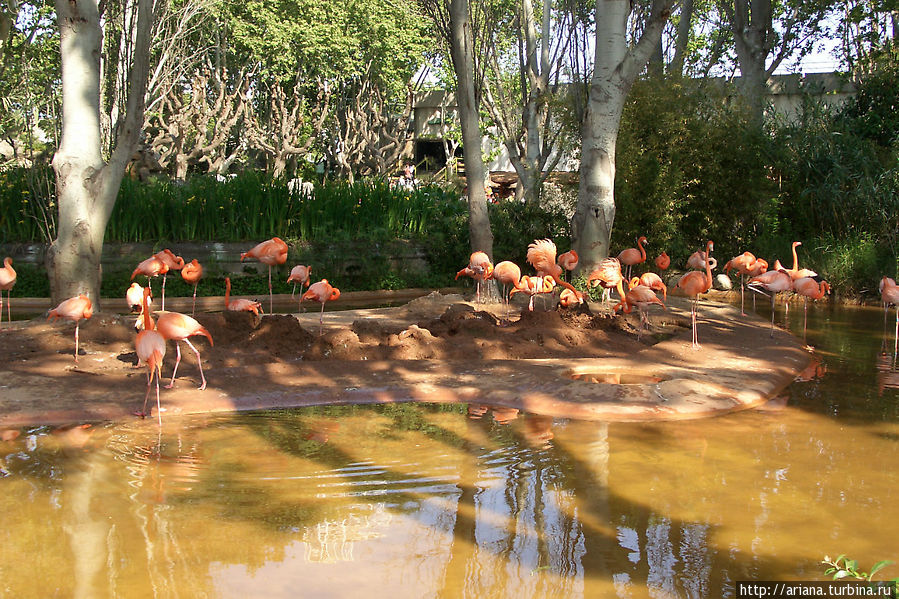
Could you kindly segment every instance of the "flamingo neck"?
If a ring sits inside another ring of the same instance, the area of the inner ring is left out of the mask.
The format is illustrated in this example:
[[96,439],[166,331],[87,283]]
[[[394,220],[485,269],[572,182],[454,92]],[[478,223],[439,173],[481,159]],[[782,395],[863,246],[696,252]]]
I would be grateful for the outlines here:
[[794,242],[792,245],[793,265],[791,270],[795,272],[796,271],[798,271],[798,256],[796,248],[798,244]]
[[637,244],[641,254],[642,261],[645,261],[646,257],[646,253],[643,245],[646,241],[647,240],[643,237],[642,237],[638,239],[638,243]]
[[230,299],[231,283],[229,278],[226,278],[226,289],[225,298],[226,310],[230,303]]
[[708,241],[706,248],[706,282],[709,288],[711,288],[713,281],[711,271],[711,258],[710,254],[713,245],[712,241]]

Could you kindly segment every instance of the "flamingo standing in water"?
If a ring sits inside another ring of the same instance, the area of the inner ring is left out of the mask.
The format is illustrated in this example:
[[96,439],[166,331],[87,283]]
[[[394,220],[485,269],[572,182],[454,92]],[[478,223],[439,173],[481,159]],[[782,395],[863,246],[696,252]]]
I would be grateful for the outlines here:
[[510,296],[515,293],[521,292],[528,294],[530,298],[528,310],[533,312],[534,306],[534,297],[539,293],[552,293],[555,287],[555,281],[552,276],[548,275],[540,276],[532,276],[524,275],[510,292]]
[[573,248],[567,252],[560,254],[557,259],[557,263],[563,268],[570,273],[576,268],[579,262],[579,257],[577,253]]
[[774,327],[775,298],[777,293],[792,290],[793,286],[793,282],[787,270],[781,268],[776,270],[771,270],[750,279],[748,285],[753,291],[758,291],[757,287],[760,287],[770,292],[772,316],[771,323],[771,337],[773,337]]
[[697,324],[698,295],[705,293],[712,287],[713,281],[711,273],[711,264],[713,259],[709,258],[714,246],[713,241],[709,240],[706,246],[704,264],[705,262],[705,273],[697,270],[692,271],[685,274],[680,278],[676,286],[682,290],[685,294],[692,298],[691,312],[692,330],[692,349],[698,349],[702,346],[698,343]]
[[11,308],[10,295],[12,287],[16,284],[17,274],[12,265],[12,260],[9,256],[4,259],[4,265],[0,270],[0,324],[2,324],[2,311],[3,303],[2,292],[7,290],[7,306],[8,322],[11,322]]
[[165,312],[160,315],[155,329],[167,340],[174,340],[176,345],[176,360],[171,381],[165,388],[173,388],[178,366],[181,360],[180,346],[179,341],[184,341],[196,354],[201,377],[201,385],[198,390],[204,390],[207,384],[202,367],[202,362],[199,352],[189,340],[188,336],[203,335],[209,340],[211,347],[214,341],[208,330],[192,317],[176,312]]
[[555,243],[548,239],[536,240],[528,246],[526,260],[535,268],[538,277],[550,276],[555,283],[570,290],[578,299],[581,304],[583,301],[583,295],[570,284],[562,280],[563,267],[556,263],[556,255],[557,249]]
[[518,283],[521,278],[521,270],[519,266],[510,261],[502,261],[495,266],[492,273],[492,278],[501,284],[503,288],[502,294],[504,302],[509,305],[509,294],[507,294],[507,287],[511,286],[513,287]]
[[646,254],[644,246],[647,242],[647,238],[644,236],[640,236],[637,241],[637,248],[628,248],[619,253],[617,257],[621,264],[627,266],[627,280],[630,280],[632,267],[637,264],[645,262],[646,258]]
[[168,249],[164,249],[153,255],[165,264],[167,268],[166,271],[162,272],[163,276],[161,308],[165,311],[165,289],[167,276],[167,272],[173,270],[180,270],[184,267],[185,263],[182,257],[176,255]]
[[887,313],[890,305],[896,306],[896,324],[894,332],[894,354],[897,354],[897,345],[899,345],[899,288],[893,279],[884,276],[880,283],[881,291],[881,297],[885,307],[885,323]]
[[665,309],[664,303],[658,299],[652,289],[645,285],[640,283],[640,278],[634,277],[629,283],[629,289],[622,300],[613,307],[613,312],[621,308],[624,313],[630,313],[635,305],[638,310],[640,318],[640,325],[637,340],[640,340],[645,325],[649,323],[647,313],[649,306],[655,303],[660,305]]
[[793,290],[804,298],[804,315],[803,338],[805,339],[807,324],[807,299],[818,300],[831,291],[830,285],[825,281],[817,281],[811,277],[803,277],[793,282]]
[[192,317],[195,313],[195,307],[198,282],[203,277],[203,268],[196,258],[190,262],[185,264],[181,270],[182,279],[187,283],[193,286]]
[[[756,257],[750,252],[747,251],[733,258],[726,263],[724,267],[725,273],[729,273],[730,269],[736,269],[740,275],[741,285],[741,315],[746,316],[744,308],[744,284],[745,276],[753,271],[757,261]],[[767,269],[767,262],[765,266]]]
[[805,268],[800,269],[798,265],[798,257],[796,247],[803,244],[802,242],[794,241],[791,248],[793,259],[793,267],[787,271],[793,281],[803,278],[810,277],[817,277],[817,272]]
[[233,311],[247,311],[252,312],[255,316],[259,316],[259,314],[262,310],[260,302],[244,299],[238,299],[230,300],[231,284],[230,277],[226,277],[225,280],[226,285],[225,302],[226,310]]
[[147,389],[142,410],[136,414],[142,418],[147,415],[146,408],[153,378],[155,377],[156,385],[157,414],[160,428],[162,426],[159,384],[161,376],[162,362],[166,352],[165,338],[155,329],[155,325],[150,315],[149,303],[150,289],[144,289],[142,296],[142,310],[143,328],[137,335],[135,342],[135,347],[139,362],[143,362],[148,367],[147,380]]
[[323,318],[323,313],[326,302],[339,299],[340,295],[340,291],[329,283],[326,278],[311,285],[303,295],[300,301],[307,300],[316,301],[322,304],[320,319],[320,336],[322,332]]
[[76,364],[78,360],[79,344],[79,333],[80,319],[90,319],[92,316],[92,302],[84,293],[77,296],[63,301],[55,308],[50,311],[48,315],[48,320],[54,321],[59,318],[73,321],[76,323],[75,336],[75,360]]
[[654,262],[660,271],[664,271],[669,267],[671,262],[670,258],[664,250],[660,255],[656,257]]
[[[623,278],[621,270],[621,264],[617,258],[607,258],[600,263],[599,267],[591,272],[588,277],[588,284],[592,289],[600,285],[604,291],[604,297],[613,287],[618,290],[620,299],[624,299],[625,293],[623,286]],[[608,299],[606,295],[603,300]]]
[[274,265],[280,265],[286,262],[288,250],[288,246],[284,241],[277,237],[271,239],[260,243],[247,252],[241,254],[240,260],[242,261],[248,257],[257,259],[262,263],[268,265],[268,280],[270,295],[270,313],[273,313],[273,301],[271,275],[271,267]]
[[476,280],[476,303],[480,303],[480,288],[481,282],[491,278],[494,268],[488,256],[485,252],[477,251],[470,255],[470,260],[468,266],[457,272],[455,279],[457,280],[461,276],[468,276]]

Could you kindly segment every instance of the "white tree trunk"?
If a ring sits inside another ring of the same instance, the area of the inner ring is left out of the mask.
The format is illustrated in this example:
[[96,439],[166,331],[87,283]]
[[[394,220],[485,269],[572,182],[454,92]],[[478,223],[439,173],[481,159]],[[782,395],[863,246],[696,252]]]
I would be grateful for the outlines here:
[[578,272],[590,272],[609,255],[610,238],[615,214],[614,188],[615,172],[615,150],[622,111],[627,94],[635,79],[644,68],[661,35],[662,28],[670,12],[671,0],[655,0],[639,41],[629,49],[627,42],[626,29],[631,5],[629,0],[596,0],[597,35],[595,67],[589,91],[588,104],[582,128],[582,145],[578,202],[572,221],[572,246],[579,254]]
[[150,22],[152,18],[152,3],[148,0],[140,0],[138,41],[130,81],[127,117],[118,129],[119,139],[108,165],[101,156],[100,89],[100,62],[101,42],[100,19],[97,0],[57,0],[56,6],[60,40],[62,83],[62,139],[53,160],[56,176],[59,207],[58,236],[51,245],[46,258],[53,303],[84,292],[99,310],[101,277],[100,260],[106,225],[111,214],[125,168],[136,147],[143,118],[143,97],[146,86]]
[[457,101],[465,155],[465,169],[468,192],[470,245],[472,251],[483,251],[493,260],[493,238],[487,211],[485,188],[485,172],[481,148],[482,137],[479,126],[478,105],[475,92],[471,25],[467,0],[451,0],[450,5],[451,47],[451,56],[457,79]]

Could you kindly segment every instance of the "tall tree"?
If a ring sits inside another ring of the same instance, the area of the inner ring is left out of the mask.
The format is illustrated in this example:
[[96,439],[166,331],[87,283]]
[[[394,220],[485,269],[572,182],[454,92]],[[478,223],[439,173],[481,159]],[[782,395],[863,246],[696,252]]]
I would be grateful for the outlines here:
[[[516,194],[528,202],[537,202],[545,178],[555,167],[562,156],[559,141],[565,130],[555,117],[552,100],[557,96],[561,88],[564,63],[577,23],[570,11],[560,11],[554,16],[551,0],[543,0],[536,11],[532,0],[520,0],[516,7],[513,24],[516,41],[512,61],[500,55],[500,42],[488,45],[489,60],[493,76],[486,79],[484,99],[519,179]],[[518,72],[509,77],[503,70],[502,63],[516,61]]]
[[788,58],[802,55],[809,52],[822,30],[822,22],[833,5],[827,0],[720,0],[719,7],[733,37],[734,47],[741,74],[740,90],[752,110],[753,118],[758,127],[762,126],[769,80],[774,71]]
[[580,177],[577,208],[571,220],[572,246],[580,255],[579,270],[589,272],[608,256],[611,234],[615,213],[614,191],[616,142],[624,103],[630,88],[637,77],[645,67],[657,43],[672,6],[674,0],[653,0],[643,19],[641,33],[635,43],[628,45],[627,28],[632,6],[630,0],[596,0],[596,22],[595,61],[582,128]]
[[87,294],[99,309],[101,276],[100,261],[106,226],[114,206],[125,169],[139,141],[143,121],[144,97],[148,78],[150,35],[153,13],[153,0],[138,0],[136,33],[133,46],[126,111],[115,130],[117,141],[108,162],[103,159],[100,111],[101,10],[99,0],[55,0],[59,32],[62,81],[62,138],[52,164],[56,174],[59,215],[57,236],[48,250],[46,260],[53,300],[57,301],[81,293]]
[[478,80],[476,76],[475,53],[476,40],[473,29],[469,0],[425,0],[422,4],[449,50],[450,57],[455,76],[457,112],[461,127],[469,212],[470,250],[485,252],[493,261],[493,236],[488,216],[485,188],[486,172],[483,159],[479,109]]

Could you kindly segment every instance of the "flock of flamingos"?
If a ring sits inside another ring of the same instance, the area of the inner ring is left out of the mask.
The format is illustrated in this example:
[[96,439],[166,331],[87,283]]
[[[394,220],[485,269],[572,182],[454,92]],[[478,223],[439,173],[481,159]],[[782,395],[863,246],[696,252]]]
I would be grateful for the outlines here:
[[[157,416],[161,427],[159,384],[167,340],[175,340],[176,358],[171,380],[164,388],[172,388],[181,356],[179,341],[183,341],[196,353],[201,379],[200,391],[207,387],[199,352],[188,338],[199,334],[213,343],[212,334],[190,315],[165,310],[165,282],[168,271],[178,270],[185,281],[194,286],[194,312],[197,286],[204,270],[195,258],[189,263],[166,248],[140,263],[132,274],[132,280],[139,275],[147,276],[147,289],[134,282],[125,295],[132,312],[139,312],[135,345],[138,359],[148,367],[147,388],[143,409],[137,414],[144,417],[153,379],[156,383]],[[573,271],[580,260],[574,249],[557,256],[557,246],[547,238],[529,244],[526,261],[536,270],[536,275],[521,275],[521,267],[510,261],[502,261],[494,266],[485,252],[472,252],[468,265],[455,275],[472,277],[477,283],[476,298],[480,303],[480,284],[492,279],[502,286],[506,304],[514,292],[530,295],[528,309],[533,311],[535,295],[554,293],[556,286],[563,287],[558,302],[565,308],[585,302],[585,295],[563,279],[564,270]],[[636,247],[623,250],[617,257],[605,259],[587,278],[591,288],[616,289],[620,299],[613,309],[629,313],[636,307],[640,315],[639,338],[648,319],[648,308],[655,303],[664,307],[668,289],[659,274],[648,272],[631,277],[632,268],[646,261],[646,237],[640,236]],[[724,267],[725,271],[735,270],[741,276],[741,311],[743,315],[744,287],[770,296],[772,308],[772,337],[774,326],[774,306],[776,294],[791,291],[808,299],[819,299],[830,292],[830,286],[809,269],[799,268],[796,247],[802,243],[792,243],[793,267],[787,270],[777,259],[770,268],[768,262],[747,251],[731,259]],[[697,305],[699,297],[713,286],[712,270],[718,263],[711,255],[715,244],[708,240],[704,251],[697,251],[688,258],[687,267],[691,269],[680,277],[675,287],[691,299],[692,347],[699,348],[697,333]],[[296,265],[286,281],[309,287],[298,301],[311,300],[322,304],[321,324],[325,303],[340,298],[340,291],[325,280],[310,284],[311,266]],[[62,318],[75,322],[75,362],[78,358],[80,320],[92,317],[91,299],[82,294],[64,301],[49,312],[48,319]],[[269,266],[270,313],[272,309],[271,267],[287,262],[288,245],[276,236],[241,254],[241,261],[249,257]],[[899,339],[899,287],[893,279],[884,276],[879,285],[885,313],[891,304],[897,308],[896,335]],[[3,291],[7,291],[7,313],[10,320],[9,295],[17,277],[8,256],[0,270],[0,323],[2,319]],[[262,313],[262,303],[245,299],[230,299],[230,279],[226,278],[226,310]],[[151,317],[150,277],[163,276],[160,310],[156,321]],[[661,273],[670,266],[670,259],[664,251],[653,261]],[[656,291],[662,291],[663,299],[658,298]]]

